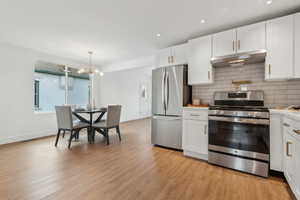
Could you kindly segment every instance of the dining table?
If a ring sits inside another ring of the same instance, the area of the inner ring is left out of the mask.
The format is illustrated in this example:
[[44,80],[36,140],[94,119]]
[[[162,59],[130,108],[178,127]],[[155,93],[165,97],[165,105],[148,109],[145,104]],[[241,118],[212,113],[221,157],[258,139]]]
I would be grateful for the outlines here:
[[[94,123],[100,122],[104,115],[107,111],[107,108],[105,107],[100,107],[102,108],[86,109],[74,109],[72,112],[81,122],[89,124],[88,131],[88,137],[90,143],[93,138],[92,136],[95,134],[91,131],[93,130],[92,127]],[[95,114],[99,114],[99,115],[94,121],[94,116]],[[87,119],[82,115],[88,115],[88,119]]]

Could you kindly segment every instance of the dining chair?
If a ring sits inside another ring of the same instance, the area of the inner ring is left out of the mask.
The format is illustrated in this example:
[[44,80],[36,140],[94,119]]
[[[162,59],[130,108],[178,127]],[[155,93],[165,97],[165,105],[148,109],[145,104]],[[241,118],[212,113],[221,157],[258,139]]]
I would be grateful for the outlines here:
[[109,130],[115,128],[118,135],[120,142],[121,140],[120,128],[119,126],[120,122],[121,110],[121,105],[108,105],[107,110],[107,115],[106,120],[101,121],[94,124],[93,125],[93,132],[92,130],[93,136],[93,142],[94,140],[95,134],[95,130],[100,132],[101,133],[106,137],[107,145],[109,145]]
[[70,106],[55,106],[57,122],[58,132],[56,138],[55,145],[56,147],[61,133],[63,130],[63,136],[65,132],[66,131],[70,131],[70,135],[68,147],[70,150],[72,139],[78,137],[80,129],[87,128],[89,127],[89,124],[78,121],[79,120],[74,121],[72,115],[72,110]]

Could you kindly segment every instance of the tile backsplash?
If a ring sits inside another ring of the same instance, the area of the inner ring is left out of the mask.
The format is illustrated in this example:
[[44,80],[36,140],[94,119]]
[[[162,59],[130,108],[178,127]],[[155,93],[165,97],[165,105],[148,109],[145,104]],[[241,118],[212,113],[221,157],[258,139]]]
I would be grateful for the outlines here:
[[232,91],[236,90],[235,86],[232,83],[233,80],[250,80],[253,82],[247,86],[249,90],[263,90],[265,97],[265,106],[269,107],[282,106],[296,105],[300,105],[300,80],[278,81],[264,81],[265,72],[264,63],[260,63],[256,64],[247,65],[240,67],[233,67],[215,68],[214,75],[214,83],[209,85],[197,85],[192,87],[193,93],[193,98],[200,98],[202,103],[206,103],[213,104],[213,95],[215,91]]

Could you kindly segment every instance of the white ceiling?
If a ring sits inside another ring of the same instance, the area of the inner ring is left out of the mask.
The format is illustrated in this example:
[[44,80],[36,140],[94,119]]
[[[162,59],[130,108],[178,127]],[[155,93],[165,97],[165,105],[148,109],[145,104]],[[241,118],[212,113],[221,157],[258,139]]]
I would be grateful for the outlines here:
[[[21,0],[0,0],[0,41],[6,42],[60,56],[83,61],[87,60],[87,51],[94,50],[94,63],[101,65],[106,65],[125,60],[153,54],[155,50],[183,42],[188,39],[240,25],[246,24],[297,11],[300,7],[300,0],[273,0],[272,5],[267,5],[265,0],[148,0]],[[206,23],[202,24],[200,19],[205,19]],[[155,37],[157,33],[161,34],[160,38]]]

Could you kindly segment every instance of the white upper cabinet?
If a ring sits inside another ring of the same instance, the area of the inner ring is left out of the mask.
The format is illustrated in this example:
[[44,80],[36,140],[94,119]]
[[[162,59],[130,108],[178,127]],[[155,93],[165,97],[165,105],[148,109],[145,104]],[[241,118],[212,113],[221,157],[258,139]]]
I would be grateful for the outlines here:
[[192,85],[203,84],[208,84],[213,83],[213,69],[211,64],[210,61],[212,54],[212,37],[210,36],[204,36],[206,37],[201,37],[196,39],[190,40],[188,43],[188,84]]
[[236,53],[236,29],[232,29],[234,30],[230,30],[214,34],[213,37],[213,57],[220,56],[228,55]]
[[259,23],[241,27],[239,28],[226,31],[219,33],[213,34],[213,57],[219,56],[223,56],[237,53],[253,51],[257,50],[266,49],[266,27],[265,22],[261,22],[263,23]]
[[206,36],[192,40],[190,40],[188,44],[179,45],[157,51],[156,60],[156,66],[161,67],[174,65],[189,64],[189,79],[188,81],[190,85],[203,84],[208,84],[213,83],[213,71],[210,63],[211,57],[225,56],[238,53],[249,52],[257,50],[266,50],[267,52],[265,64],[265,80],[283,80],[296,78],[300,78],[300,50],[300,13],[282,17],[263,22],[245,26],[229,30],[214,34],[211,36]]
[[185,64],[189,63],[187,61],[187,44],[181,44],[183,45],[178,45],[171,48],[172,52],[171,59],[172,64],[175,65]]
[[184,45],[179,45],[168,48],[163,49],[158,51],[157,55],[156,56],[156,63],[157,67],[162,67],[174,65],[187,64],[187,44],[182,44]]
[[170,48],[166,48],[166,49],[159,50],[156,56],[157,64],[158,67],[167,66],[171,65],[170,62],[171,54],[171,50]]
[[300,78],[300,13],[298,13],[294,15],[294,38],[295,36],[294,40],[295,44],[294,49],[294,53],[295,57],[294,58],[294,73],[295,78]]
[[253,51],[258,50],[266,49],[266,24],[267,23],[264,22],[241,27],[237,29],[237,39],[236,44],[237,53]]
[[265,76],[266,80],[273,80],[288,79],[293,77],[293,47],[294,43],[293,34],[293,15],[289,15],[291,16],[287,16],[268,21],[266,25],[266,43],[267,53],[265,65]]

